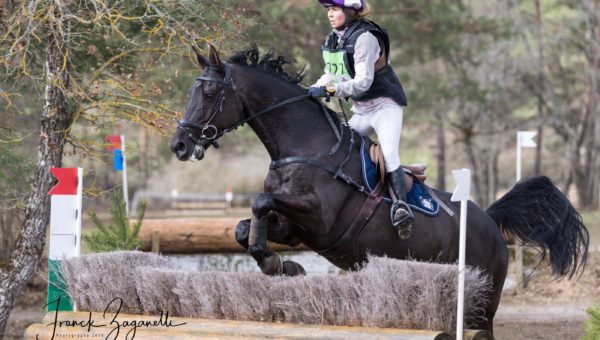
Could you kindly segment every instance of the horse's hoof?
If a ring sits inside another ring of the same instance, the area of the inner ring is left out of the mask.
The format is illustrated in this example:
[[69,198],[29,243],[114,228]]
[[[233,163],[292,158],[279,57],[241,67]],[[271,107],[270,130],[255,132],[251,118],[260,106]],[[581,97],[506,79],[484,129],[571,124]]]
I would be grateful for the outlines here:
[[259,265],[260,269],[264,274],[272,276],[279,275],[283,274],[283,267],[279,256],[275,252],[269,256],[265,257]]
[[293,261],[284,261],[282,265],[283,267],[283,274],[287,276],[302,276],[306,275],[306,273],[303,267],[299,264]]

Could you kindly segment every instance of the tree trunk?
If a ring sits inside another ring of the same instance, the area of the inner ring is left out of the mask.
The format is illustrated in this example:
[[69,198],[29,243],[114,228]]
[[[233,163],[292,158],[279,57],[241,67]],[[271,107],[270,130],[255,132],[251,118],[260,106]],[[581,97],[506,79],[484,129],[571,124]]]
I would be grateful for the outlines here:
[[72,118],[68,110],[67,99],[67,92],[69,88],[69,62],[67,54],[68,28],[68,22],[63,17],[63,9],[59,3],[54,3],[49,6],[49,15],[45,18],[48,22],[46,42],[46,73],[45,104],[42,113],[40,139],[37,167],[34,182],[31,193],[28,198],[24,224],[20,232],[12,258],[0,264],[0,338],[4,333],[8,318],[17,297],[37,268],[44,249],[47,226],[49,222],[50,208],[50,201],[48,193],[55,181],[48,170],[53,167],[60,167],[62,156],[67,134]]
[[472,196],[474,197],[474,201],[479,205],[483,206],[483,202],[485,202],[486,198],[485,194],[483,191],[481,180],[480,169],[474,148],[474,144],[472,132],[473,132],[471,128],[466,128],[463,131],[464,144],[465,152],[466,153],[472,174],[471,182],[472,184]]
[[575,181],[578,192],[581,208],[592,210],[599,209],[599,191],[600,161],[598,153],[598,149],[600,146],[600,125],[599,98],[599,89],[597,77],[597,67],[600,63],[600,48],[598,10],[596,1],[590,0],[582,0],[581,2],[584,13],[587,15],[585,41],[586,73],[587,87],[584,100],[584,109],[586,119],[582,121],[585,124],[583,157],[581,157],[582,164],[578,167],[578,173],[575,177]]
[[538,48],[538,86],[539,88],[537,92],[537,122],[538,126],[537,131],[537,143],[535,157],[534,174],[536,175],[541,173],[542,152],[543,140],[544,111],[545,103],[544,95],[545,87],[544,64],[544,48],[542,30],[542,18],[540,0],[535,0],[536,18],[536,37]]
[[445,142],[444,121],[443,114],[436,112],[435,114],[437,122],[436,121],[437,133],[437,178],[436,189],[444,191],[446,190],[445,176],[446,172],[446,153]]

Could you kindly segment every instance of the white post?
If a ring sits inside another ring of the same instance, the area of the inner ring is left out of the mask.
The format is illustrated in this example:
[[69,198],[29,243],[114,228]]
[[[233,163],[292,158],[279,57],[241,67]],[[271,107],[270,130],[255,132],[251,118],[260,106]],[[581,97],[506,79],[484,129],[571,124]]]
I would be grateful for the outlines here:
[[516,182],[520,181],[521,179],[521,173],[522,169],[521,160],[522,156],[521,155],[521,136],[519,131],[517,135],[516,158]]
[[517,154],[516,165],[517,163],[516,170],[516,178],[517,182],[521,180],[522,176],[521,171],[522,173],[521,166],[521,149],[525,147],[531,147],[535,148],[537,145],[533,139],[537,135],[537,131],[517,131]]
[[225,199],[227,203],[227,208],[231,208],[233,199],[233,193],[231,187],[227,187],[227,190],[225,195]]
[[50,236],[48,262],[48,304],[57,303],[60,297],[60,304],[54,308],[48,305],[48,310],[74,310],[74,305],[66,291],[66,286],[60,271],[61,261],[65,259],[76,257],[80,255],[81,243],[82,199],[82,186],[83,168],[50,168],[51,173],[58,179],[58,183],[50,190],[51,200],[50,225]]
[[125,205],[125,211],[128,216],[129,214],[128,190],[127,171],[127,167],[125,147],[125,137],[124,135],[120,135],[121,143],[121,148],[123,163],[123,168],[122,172],[123,180],[123,194]]
[[[517,131],[516,169],[516,182],[519,182],[522,178],[522,147],[536,147],[536,143],[533,140],[537,133],[536,131]],[[523,244],[520,242],[515,250],[516,274],[517,290],[525,286],[524,277],[524,263]]]
[[[523,270],[524,264],[523,255],[523,244],[517,240],[515,242],[515,272],[516,288],[517,292],[521,290],[519,289],[524,286],[524,275]],[[516,167],[516,182],[520,181],[522,177],[522,171],[521,138],[521,133],[520,130],[517,134]]]
[[461,201],[460,221],[459,264],[458,287],[457,315],[456,336],[457,340],[463,340],[464,308],[465,265],[466,259],[466,243],[467,221],[467,211],[469,195],[470,191],[471,173],[470,169],[462,169],[460,170],[454,170],[453,175],[456,181],[457,186],[451,198],[452,201]]

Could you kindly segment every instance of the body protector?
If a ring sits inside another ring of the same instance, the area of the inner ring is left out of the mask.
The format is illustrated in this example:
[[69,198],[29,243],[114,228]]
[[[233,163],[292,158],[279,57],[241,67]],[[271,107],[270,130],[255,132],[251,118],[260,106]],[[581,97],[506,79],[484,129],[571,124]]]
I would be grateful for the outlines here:
[[375,65],[375,73],[372,85],[365,93],[350,97],[355,101],[363,101],[373,99],[380,97],[387,97],[391,98],[401,106],[407,106],[407,99],[405,93],[401,84],[389,63],[389,55],[390,49],[389,38],[387,32],[376,24],[367,20],[361,20],[351,24],[344,35],[338,40],[338,35],[334,32],[327,36],[325,43],[322,47],[322,53],[325,64],[325,70],[332,78],[337,83],[347,81],[354,78],[355,74],[354,67],[354,47],[358,38],[362,33],[369,32],[375,36],[379,42],[381,50],[381,54]]

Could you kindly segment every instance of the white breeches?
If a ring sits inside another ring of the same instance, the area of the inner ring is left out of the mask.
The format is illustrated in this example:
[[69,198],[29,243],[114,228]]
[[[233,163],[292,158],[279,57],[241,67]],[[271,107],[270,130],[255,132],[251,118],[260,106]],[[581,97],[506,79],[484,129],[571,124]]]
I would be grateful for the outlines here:
[[391,172],[397,169],[401,164],[399,153],[399,146],[401,134],[401,130],[403,121],[403,110],[401,106],[397,105],[386,105],[380,109],[366,114],[361,114],[355,113],[349,121],[350,127],[358,132],[362,136],[368,136],[374,133],[376,134],[383,153],[385,163],[386,171]]

